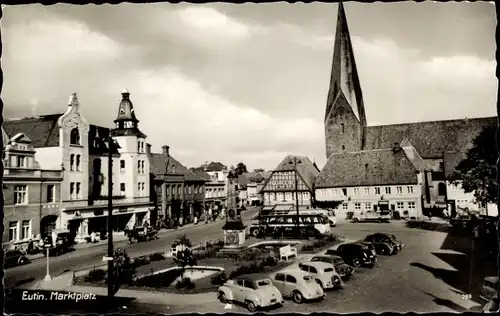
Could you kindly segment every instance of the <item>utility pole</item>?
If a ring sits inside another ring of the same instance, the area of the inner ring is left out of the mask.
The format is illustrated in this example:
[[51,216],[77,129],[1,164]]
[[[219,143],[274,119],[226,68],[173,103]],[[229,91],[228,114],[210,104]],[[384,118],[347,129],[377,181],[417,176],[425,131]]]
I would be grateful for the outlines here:
[[297,237],[301,236],[300,235],[300,221],[299,208],[298,189],[298,182],[297,167],[297,163],[300,163],[300,159],[299,161],[296,157],[293,157],[291,162],[289,163],[293,164],[294,168],[295,191],[295,193],[296,211],[297,219],[297,223],[296,221],[297,229]]
[[112,160],[113,156],[114,142],[112,138],[112,131],[110,130],[108,141],[108,218],[107,222],[108,238],[108,297],[110,304],[113,299],[114,291],[114,280],[113,261],[115,261],[110,258],[114,258],[113,253],[113,223],[112,219],[113,203],[113,188],[112,174],[113,176],[112,167],[113,165]]

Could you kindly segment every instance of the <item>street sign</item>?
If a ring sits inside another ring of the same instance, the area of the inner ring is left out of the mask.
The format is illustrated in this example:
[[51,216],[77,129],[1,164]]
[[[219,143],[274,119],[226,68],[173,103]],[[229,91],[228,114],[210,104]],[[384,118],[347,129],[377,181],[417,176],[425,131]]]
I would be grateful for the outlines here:
[[109,257],[103,256],[103,261],[112,261],[115,259],[113,257]]

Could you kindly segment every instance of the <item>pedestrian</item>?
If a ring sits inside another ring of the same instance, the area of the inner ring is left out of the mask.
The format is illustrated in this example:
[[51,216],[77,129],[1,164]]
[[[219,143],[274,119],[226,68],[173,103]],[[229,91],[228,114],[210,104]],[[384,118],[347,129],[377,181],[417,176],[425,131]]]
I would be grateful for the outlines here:
[[210,207],[208,211],[208,216],[209,220],[208,218],[209,221],[212,220],[213,217],[212,212],[212,208]]
[[197,214],[195,214],[194,219],[194,225],[197,225],[198,221],[198,217]]

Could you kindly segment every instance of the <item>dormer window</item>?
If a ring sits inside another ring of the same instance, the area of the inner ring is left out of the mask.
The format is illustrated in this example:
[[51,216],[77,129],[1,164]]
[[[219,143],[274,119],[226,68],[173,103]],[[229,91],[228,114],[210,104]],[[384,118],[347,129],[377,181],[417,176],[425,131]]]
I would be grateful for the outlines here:
[[26,168],[27,164],[26,163],[26,157],[24,156],[18,156],[17,159],[17,167],[20,168]]
[[73,145],[80,145],[80,136],[79,129],[76,127],[72,129],[70,133],[70,144]]
[[345,129],[344,128],[344,123],[342,123],[340,124],[341,134],[344,134]]

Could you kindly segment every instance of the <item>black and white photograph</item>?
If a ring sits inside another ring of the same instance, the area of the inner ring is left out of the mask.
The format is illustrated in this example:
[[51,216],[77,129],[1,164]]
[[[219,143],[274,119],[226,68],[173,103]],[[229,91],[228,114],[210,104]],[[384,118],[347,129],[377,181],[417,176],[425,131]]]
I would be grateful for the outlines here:
[[497,17],[495,2],[342,2],[306,3],[189,3],[51,4],[1,4],[1,97],[3,226],[2,245],[6,314],[132,314],[247,313],[474,312],[499,312],[499,266],[498,205],[500,166],[498,140],[496,40]]

